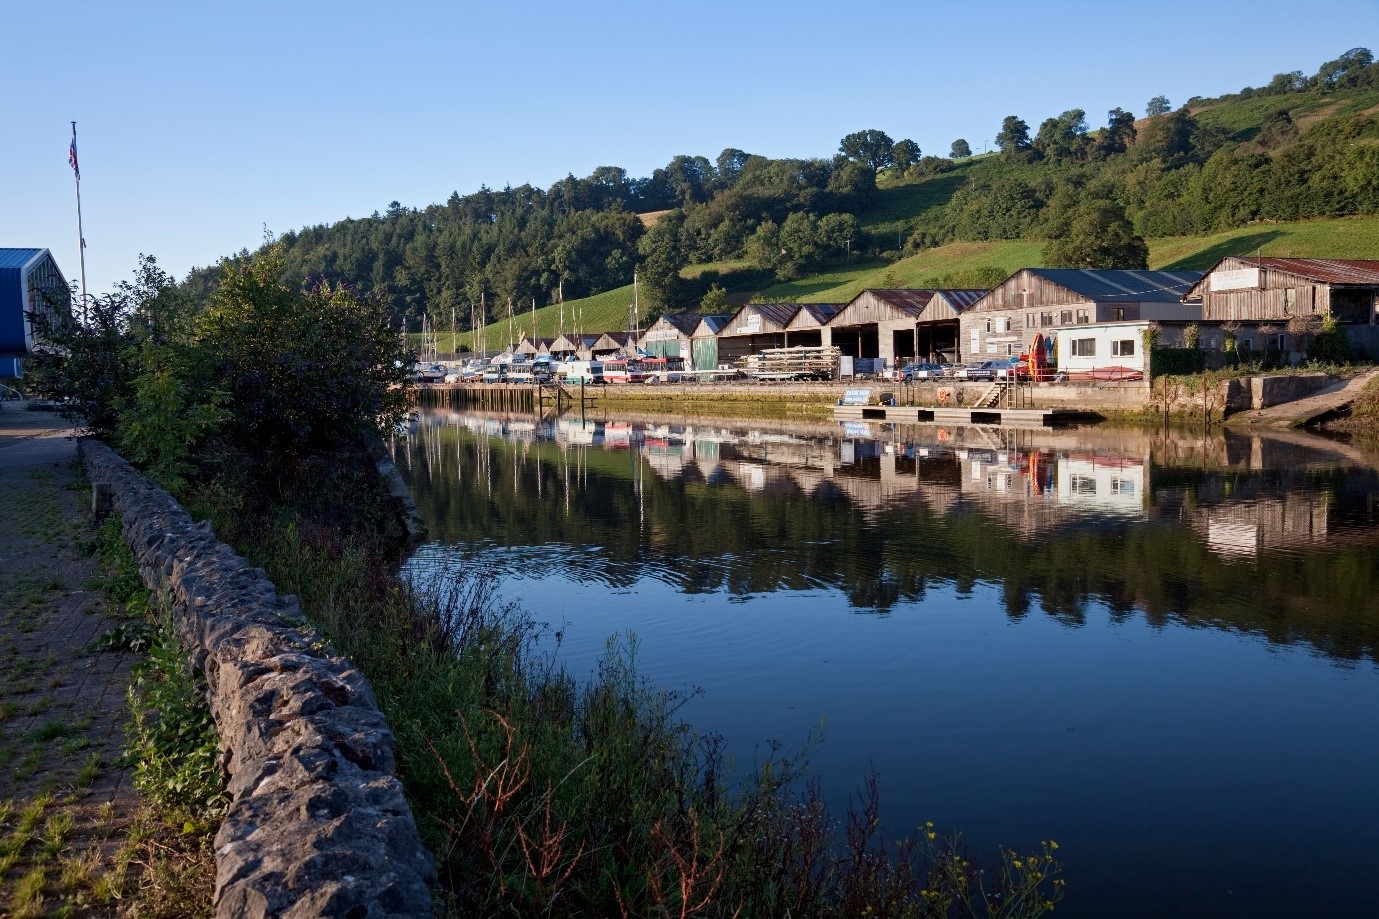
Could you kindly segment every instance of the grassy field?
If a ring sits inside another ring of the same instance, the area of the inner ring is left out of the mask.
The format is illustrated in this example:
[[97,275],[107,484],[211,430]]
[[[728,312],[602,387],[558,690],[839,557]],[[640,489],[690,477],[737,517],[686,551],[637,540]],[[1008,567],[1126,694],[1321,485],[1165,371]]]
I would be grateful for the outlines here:
[[[756,295],[757,301],[845,303],[867,288],[934,287],[944,275],[976,268],[994,267],[1010,274],[1021,268],[1041,265],[1042,241],[1017,240],[992,242],[960,242],[930,249],[892,263],[877,258],[762,289]],[[1379,259],[1379,217],[1356,217],[1283,224],[1259,224],[1203,237],[1174,237],[1149,240],[1151,269],[1205,269],[1226,255],[1251,255]],[[581,330],[596,332],[626,328],[633,291],[631,285],[565,304],[565,331],[573,332],[578,321]],[[536,310],[536,337],[552,337],[560,331],[560,307],[551,306]],[[488,349],[499,350],[509,340],[507,320],[487,327]],[[713,269],[726,274],[746,267],[741,262],[688,267],[684,273],[691,278]],[[514,335],[532,334],[532,312],[521,312],[513,318]],[[457,335],[458,345],[473,347],[469,332]],[[450,335],[440,334],[441,351],[450,351]],[[926,186],[900,186],[892,192],[907,192]],[[420,336],[412,336],[414,346],[420,345]]]

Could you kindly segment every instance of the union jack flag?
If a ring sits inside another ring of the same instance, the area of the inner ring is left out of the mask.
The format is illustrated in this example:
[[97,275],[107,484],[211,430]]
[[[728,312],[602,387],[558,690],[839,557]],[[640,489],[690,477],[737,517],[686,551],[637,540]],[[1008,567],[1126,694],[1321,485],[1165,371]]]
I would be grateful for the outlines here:
[[73,170],[75,176],[79,181],[80,175],[78,161],[76,138],[74,136],[69,147],[69,164]]

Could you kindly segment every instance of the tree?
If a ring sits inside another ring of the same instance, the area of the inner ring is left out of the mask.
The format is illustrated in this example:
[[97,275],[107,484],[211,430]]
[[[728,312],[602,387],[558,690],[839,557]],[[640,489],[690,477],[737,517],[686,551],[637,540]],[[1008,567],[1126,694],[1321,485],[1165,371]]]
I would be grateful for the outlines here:
[[720,315],[732,313],[732,306],[727,291],[721,286],[715,283],[711,285],[700,301],[700,312],[704,315]]
[[1106,129],[1102,131],[1096,146],[1096,153],[1103,159],[1124,153],[1136,137],[1133,114],[1118,107],[1108,111],[1108,120]]
[[1043,251],[1043,261],[1046,266],[1091,269],[1148,269],[1148,249],[1142,237],[1137,234],[1119,204],[1106,199],[1086,203],[1073,211],[1063,225],[1055,227]]
[[1055,163],[1059,163],[1083,158],[1087,145],[1085,135],[1087,128],[1084,109],[1071,109],[1054,118],[1045,119],[1031,147],[1041,156]]
[[908,169],[919,161],[922,151],[918,144],[909,139],[905,139],[896,142],[892,150],[892,159],[894,167],[902,172]]
[[1362,72],[1372,64],[1374,59],[1370,50],[1365,48],[1352,48],[1336,59],[1325,63],[1320,67],[1316,78],[1319,86],[1326,91],[1359,84]]
[[1011,160],[1024,159],[1031,148],[1028,125],[1021,119],[1014,115],[1008,115],[1003,121],[1001,131],[996,135],[995,142],[996,146],[1000,148],[1003,158]]
[[966,158],[972,156],[972,150],[967,140],[960,138],[953,141],[950,150],[949,156],[953,159]]
[[1149,100],[1146,107],[1146,113],[1150,118],[1168,113],[1172,107],[1167,97],[1163,95],[1157,95]]
[[839,150],[847,159],[866,165],[873,174],[893,164],[895,142],[884,132],[876,129],[868,129],[847,135],[840,141]]
[[662,307],[677,307],[684,291],[680,271],[687,262],[680,236],[684,221],[684,213],[674,209],[660,218],[638,241],[638,250],[641,257],[639,279],[651,302]]

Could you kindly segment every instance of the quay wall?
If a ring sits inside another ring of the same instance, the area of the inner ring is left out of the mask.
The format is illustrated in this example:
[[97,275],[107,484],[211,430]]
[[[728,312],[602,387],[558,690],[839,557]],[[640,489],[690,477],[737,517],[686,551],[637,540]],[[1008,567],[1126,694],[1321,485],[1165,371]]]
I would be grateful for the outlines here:
[[214,536],[208,524],[197,524],[175,500],[99,441],[82,439],[80,452],[98,512],[115,510],[146,585],[169,596],[182,645],[205,676],[209,706],[218,728],[231,803],[216,838],[215,916],[220,917],[391,917],[431,915],[435,868],[423,845],[396,773],[393,736],[364,677],[306,622],[294,597],[280,596],[263,570],[254,568]]

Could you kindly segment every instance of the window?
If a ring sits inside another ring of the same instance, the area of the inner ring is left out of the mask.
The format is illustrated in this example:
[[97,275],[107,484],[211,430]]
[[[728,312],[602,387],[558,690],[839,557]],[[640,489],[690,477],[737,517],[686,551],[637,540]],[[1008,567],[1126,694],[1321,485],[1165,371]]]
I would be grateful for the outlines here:
[[1041,313],[1041,325],[1044,327],[1051,327],[1055,325],[1054,318],[1054,314],[1050,311]]
[[1113,319],[1116,321],[1123,321],[1125,318],[1125,307],[1116,307],[1113,311]]
[[1136,492],[1136,484],[1134,480],[1128,479],[1113,478],[1110,481],[1110,491],[1112,495],[1129,496],[1134,496]]
[[1008,333],[1011,329],[1011,319],[1008,317],[1004,317],[999,320],[999,332]]
[[1062,310],[1060,313],[1060,324],[1067,325],[1073,322],[1073,310]]
[[1090,496],[1095,496],[1097,493],[1097,484],[1094,477],[1076,474],[1070,475],[1070,490],[1073,495]]
[[1295,288],[1285,288],[1283,291],[1284,309],[1292,309],[1296,303],[1296,294],[1297,292]]
[[1111,352],[1112,356],[1131,356],[1135,354],[1135,343],[1133,339],[1125,339],[1111,342]]
[[993,330],[993,324],[991,319],[987,319],[985,325],[985,331],[990,334]]
[[1092,338],[1076,339],[1072,341],[1072,345],[1071,352],[1074,357],[1096,357],[1096,341]]
[[1091,320],[1090,315],[1090,311],[1084,308],[1076,310],[1076,320],[1077,324],[1089,324]]

